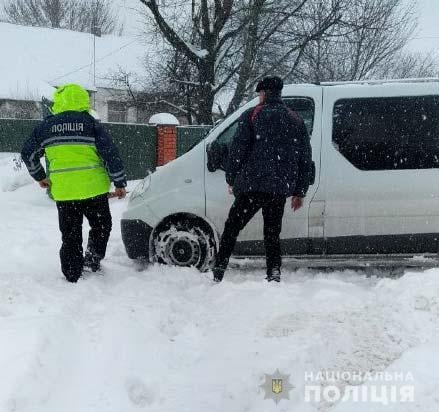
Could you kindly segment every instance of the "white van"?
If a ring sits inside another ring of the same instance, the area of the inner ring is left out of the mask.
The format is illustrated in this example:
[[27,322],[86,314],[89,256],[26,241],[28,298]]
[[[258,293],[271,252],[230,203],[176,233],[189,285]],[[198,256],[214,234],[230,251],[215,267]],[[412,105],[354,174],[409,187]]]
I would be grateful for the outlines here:
[[[287,201],[281,237],[283,254],[305,261],[307,266],[344,264],[367,265],[383,262],[404,262],[408,265],[429,261],[418,256],[435,257],[439,246],[439,80],[426,80],[346,83],[325,83],[318,85],[291,85],[284,88],[283,97],[287,105],[302,116],[310,133],[315,167],[315,181],[309,188],[304,207],[294,214]],[[234,199],[228,192],[221,160],[237,129],[237,121],[242,112],[257,104],[255,98],[213,129],[204,140],[183,156],[160,168],[141,182],[132,194],[121,223],[123,239],[129,258],[145,258],[173,265],[194,266],[204,271],[212,260],[230,208]],[[264,255],[262,217],[260,212],[240,235],[234,254],[240,256]]]

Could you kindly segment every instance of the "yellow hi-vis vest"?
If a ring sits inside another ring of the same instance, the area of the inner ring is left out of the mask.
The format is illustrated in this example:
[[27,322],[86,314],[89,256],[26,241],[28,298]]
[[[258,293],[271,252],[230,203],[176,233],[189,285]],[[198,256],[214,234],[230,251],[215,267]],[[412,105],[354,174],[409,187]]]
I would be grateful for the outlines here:
[[110,180],[102,160],[99,156],[93,143],[87,144],[72,144],[71,139],[68,143],[49,145],[45,147],[45,155],[47,163],[47,170],[50,183],[50,195],[56,201],[83,200],[107,193],[110,188]]

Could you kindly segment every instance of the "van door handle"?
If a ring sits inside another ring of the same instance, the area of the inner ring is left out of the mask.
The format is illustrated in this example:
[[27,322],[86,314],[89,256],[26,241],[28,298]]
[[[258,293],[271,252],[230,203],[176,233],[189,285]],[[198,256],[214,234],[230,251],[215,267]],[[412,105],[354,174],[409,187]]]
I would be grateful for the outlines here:
[[185,178],[185,183],[189,183],[188,184],[192,183],[192,179],[188,179],[190,178],[186,179]]

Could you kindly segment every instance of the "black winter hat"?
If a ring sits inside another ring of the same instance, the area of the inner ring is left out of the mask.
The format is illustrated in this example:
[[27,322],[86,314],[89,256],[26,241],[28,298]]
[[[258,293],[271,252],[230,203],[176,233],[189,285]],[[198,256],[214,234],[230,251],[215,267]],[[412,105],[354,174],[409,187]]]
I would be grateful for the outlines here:
[[266,77],[257,84],[256,91],[258,93],[263,90],[282,91],[284,85],[283,81],[280,77],[276,76],[271,76],[273,77]]

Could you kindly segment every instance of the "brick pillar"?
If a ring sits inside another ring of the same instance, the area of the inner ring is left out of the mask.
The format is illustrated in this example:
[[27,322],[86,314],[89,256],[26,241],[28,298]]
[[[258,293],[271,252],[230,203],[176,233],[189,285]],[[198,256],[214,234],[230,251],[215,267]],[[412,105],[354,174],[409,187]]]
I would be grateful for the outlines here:
[[173,160],[177,157],[177,127],[173,125],[157,125],[157,166],[161,166]]

